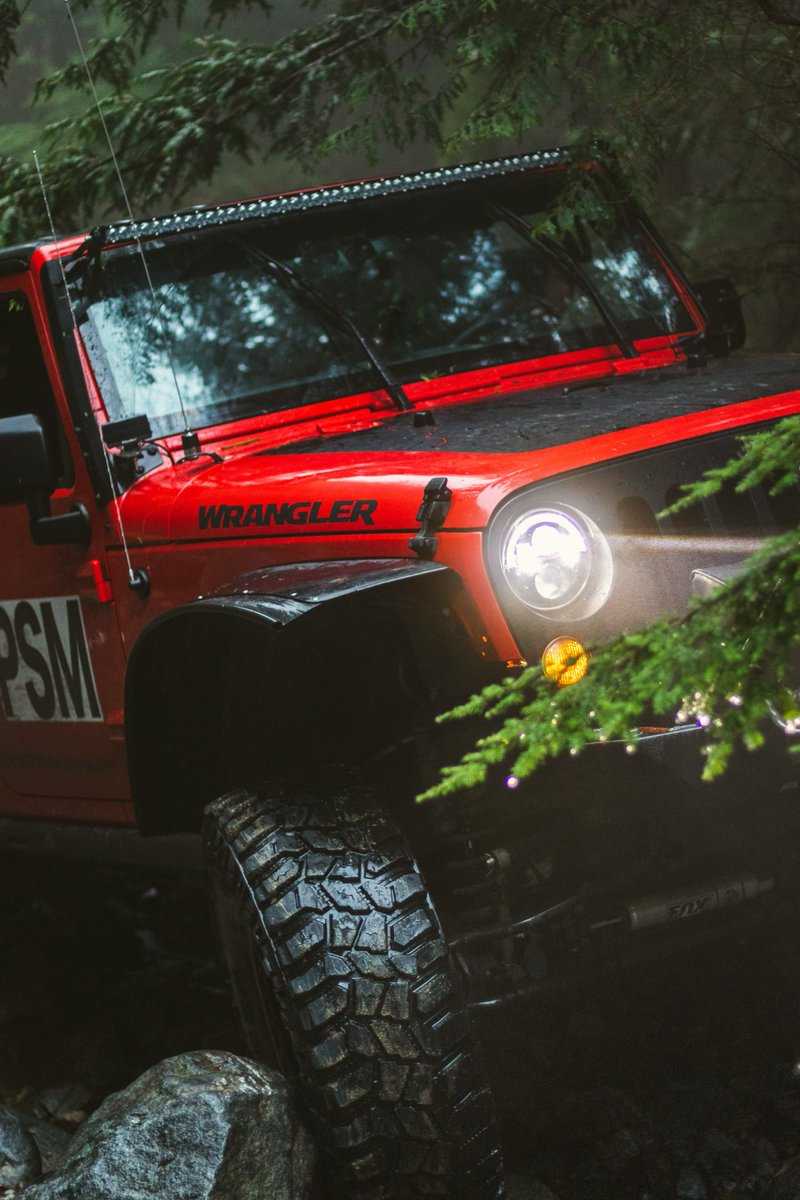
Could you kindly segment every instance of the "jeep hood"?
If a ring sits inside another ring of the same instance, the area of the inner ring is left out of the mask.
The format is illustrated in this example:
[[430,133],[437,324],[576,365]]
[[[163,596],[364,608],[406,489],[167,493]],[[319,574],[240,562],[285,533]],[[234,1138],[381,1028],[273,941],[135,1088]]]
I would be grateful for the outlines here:
[[536,481],[626,455],[784,416],[800,409],[800,355],[776,357],[735,356],[694,372],[683,366],[585,385],[509,392],[475,403],[453,403],[429,409],[425,423],[410,413],[397,414],[357,431],[212,463],[209,459],[154,473],[134,486],[121,503],[127,527],[134,527],[144,541],[386,534],[415,531],[424,486],[432,477],[446,476],[454,497],[445,530],[483,529],[496,505],[512,491]]

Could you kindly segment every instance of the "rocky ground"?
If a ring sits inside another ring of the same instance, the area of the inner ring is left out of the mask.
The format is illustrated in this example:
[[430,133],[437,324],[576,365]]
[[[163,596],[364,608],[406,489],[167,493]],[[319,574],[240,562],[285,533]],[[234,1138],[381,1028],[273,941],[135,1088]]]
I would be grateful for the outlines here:
[[[771,937],[756,936],[614,977],[575,999],[569,1010],[555,1006],[497,1014],[484,1028],[503,1111],[512,1200],[793,1200],[800,1197],[800,1085],[792,1071],[800,1050],[800,972],[792,951],[793,931],[786,929]],[[163,1058],[188,1050],[210,1048],[245,1052],[216,957],[205,902],[196,885],[142,874],[64,866],[33,867],[0,862],[0,1100],[36,1118],[46,1161],[55,1161],[70,1135],[103,1098]]]

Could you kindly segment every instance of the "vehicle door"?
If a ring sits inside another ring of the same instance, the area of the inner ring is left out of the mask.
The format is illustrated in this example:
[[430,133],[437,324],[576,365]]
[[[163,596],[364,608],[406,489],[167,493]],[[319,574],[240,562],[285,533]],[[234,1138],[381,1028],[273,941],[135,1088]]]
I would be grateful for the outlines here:
[[[55,489],[49,497],[42,493],[22,496],[9,490],[12,480],[0,478],[0,538],[4,564],[0,577],[0,808],[6,813],[86,820],[126,820],[128,809],[122,719],[123,654],[114,605],[106,579],[104,517],[79,446],[60,379],[43,303],[29,272],[0,279],[0,439],[6,418],[38,418],[44,432],[48,460],[53,464]],[[73,514],[58,530],[49,517],[60,518]],[[5,475],[12,475],[6,454]]]

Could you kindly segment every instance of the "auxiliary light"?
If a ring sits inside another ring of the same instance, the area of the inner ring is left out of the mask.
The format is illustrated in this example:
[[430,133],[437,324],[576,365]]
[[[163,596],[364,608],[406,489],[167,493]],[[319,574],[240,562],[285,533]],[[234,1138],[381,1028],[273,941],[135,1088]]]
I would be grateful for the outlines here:
[[552,640],[545,649],[542,655],[542,666],[545,676],[560,687],[567,686],[576,683],[585,675],[588,668],[588,654],[581,642],[571,636],[563,635]]

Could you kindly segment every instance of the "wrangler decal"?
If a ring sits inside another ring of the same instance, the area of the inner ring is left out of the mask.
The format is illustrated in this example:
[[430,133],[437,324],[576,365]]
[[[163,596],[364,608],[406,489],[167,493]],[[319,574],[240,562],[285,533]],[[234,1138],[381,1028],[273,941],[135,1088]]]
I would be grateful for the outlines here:
[[101,721],[102,717],[86,637],[79,597],[66,597],[0,601],[0,696],[6,719],[20,721]]
[[217,504],[199,506],[198,520],[200,529],[218,529],[260,527],[315,525],[335,523],[374,525],[373,515],[378,506],[378,500],[342,499],[326,504],[322,501],[304,501],[242,505]]

